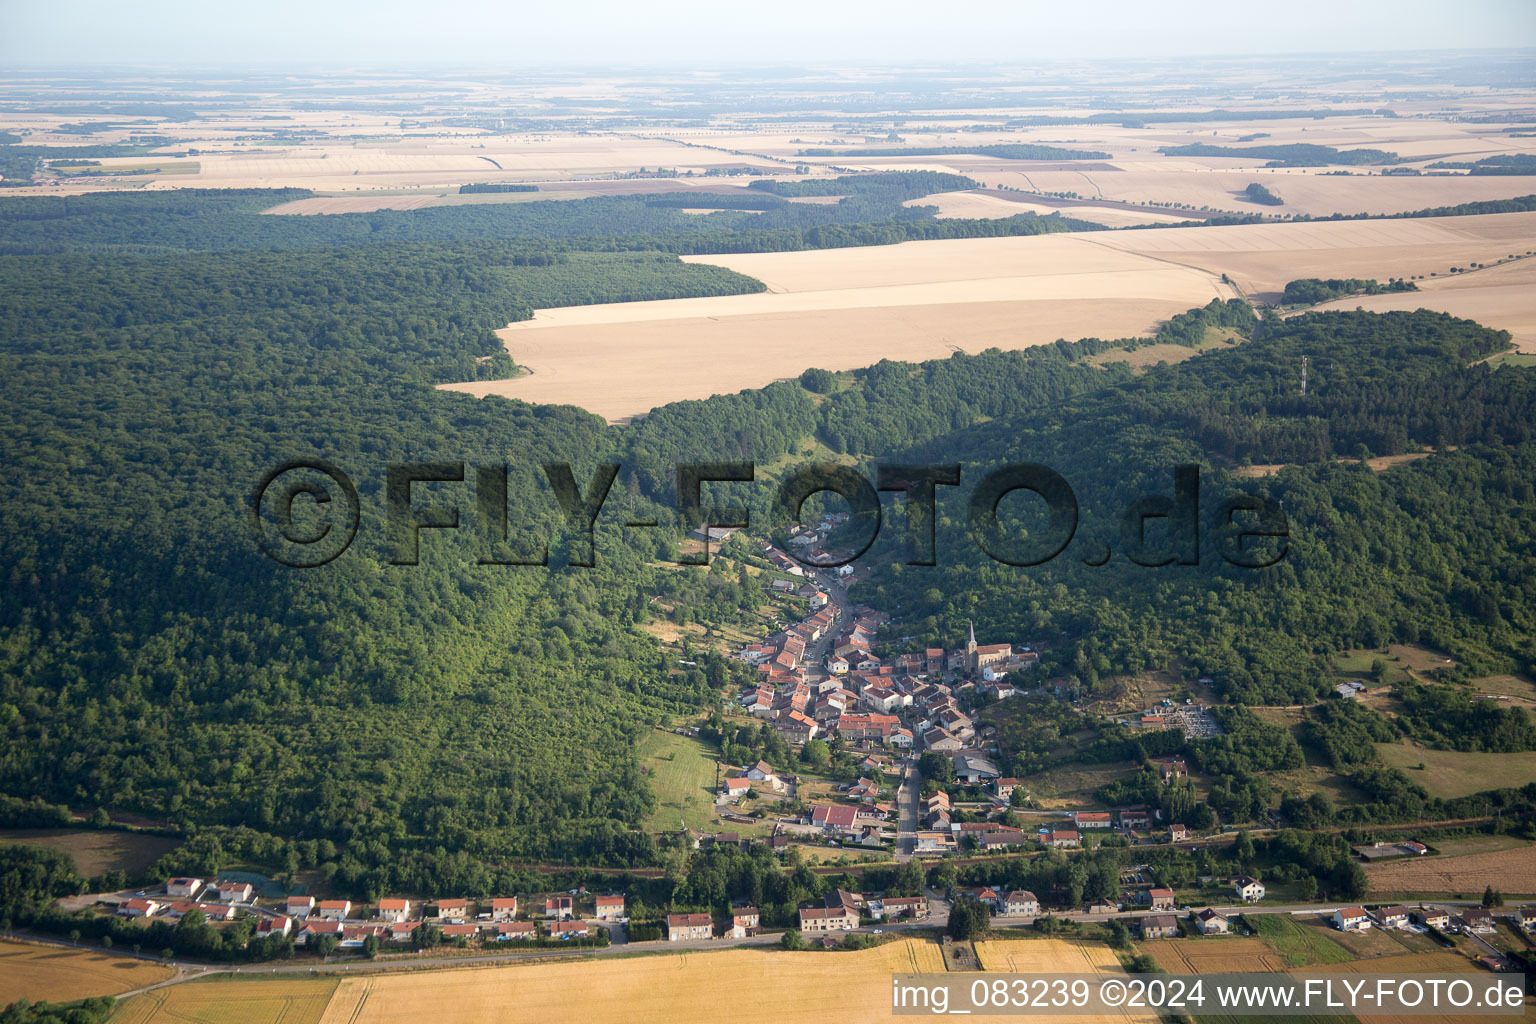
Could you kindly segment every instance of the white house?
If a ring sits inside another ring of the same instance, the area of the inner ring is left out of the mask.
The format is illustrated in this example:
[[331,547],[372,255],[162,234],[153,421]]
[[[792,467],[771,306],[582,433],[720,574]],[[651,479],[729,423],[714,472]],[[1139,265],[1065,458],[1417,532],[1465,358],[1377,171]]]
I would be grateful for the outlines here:
[[154,900],[139,898],[133,898],[119,904],[116,913],[121,916],[134,917],[146,917],[155,915],[163,905]]
[[1232,878],[1235,894],[1246,902],[1255,902],[1264,898],[1265,892],[1265,887],[1262,882],[1250,876],[1240,875]]
[[1373,926],[1370,917],[1362,907],[1345,907],[1337,909],[1331,919],[1331,923],[1341,931],[1365,931]]
[[352,909],[352,905],[349,900],[327,900],[319,902],[316,906],[316,911],[321,919],[332,921],[341,921],[349,917]]
[[305,896],[299,897],[289,896],[285,904],[285,911],[288,916],[303,919],[308,918],[315,908],[317,902],[313,896]]
[[1038,916],[1040,912],[1040,905],[1034,893],[1023,890],[1017,890],[1009,893],[1003,903],[1003,910],[1006,915]]
[[400,899],[388,898],[379,900],[377,915],[379,919],[390,922],[399,922],[409,919],[411,907],[409,899]]
[[169,878],[165,886],[168,896],[189,898],[195,896],[204,884],[201,879],[186,877]]
[[226,881],[219,884],[215,887],[210,887],[204,895],[208,898],[224,901],[245,903],[250,901],[254,894],[254,887],[248,883]]

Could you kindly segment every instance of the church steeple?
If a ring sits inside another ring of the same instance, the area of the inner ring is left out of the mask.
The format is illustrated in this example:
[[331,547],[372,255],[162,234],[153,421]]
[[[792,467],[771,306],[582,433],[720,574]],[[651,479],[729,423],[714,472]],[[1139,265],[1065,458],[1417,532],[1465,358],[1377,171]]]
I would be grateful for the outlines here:
[[974,622],[969,620],[969,632],[965,655],[965,669],[968,674],[975,672],[978,668],[977,645],[974,630]]
[[976,648],[977,644],[974,631],[974,625],[973,620],[968,620],[969,624],[969,636],[967,646],[969,650],[973,650]]

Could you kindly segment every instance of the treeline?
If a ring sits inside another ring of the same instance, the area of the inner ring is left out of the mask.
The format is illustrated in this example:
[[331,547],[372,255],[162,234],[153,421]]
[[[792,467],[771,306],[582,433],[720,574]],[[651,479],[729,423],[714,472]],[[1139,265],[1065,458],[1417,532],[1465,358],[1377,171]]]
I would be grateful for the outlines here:
[[1299,143],[1236,147],[1196,143],[1185,145],[1162,147],[1157,152],[1169,156],[1210,157],[1231,157],[1266,160],[1271,167],[1298,167],[1330,165],[1396,164],[1400,159],[1397,154],[1383,150],[1366,148],[1349,150],[1340,150],[1331,146]]
[[1102,151],[1073,149],[1037,144],[981,144],[968,146],[862,147],[851,149],[805,149],[798,152],[799,157],[858,157],[976,155],[1015,160],[1057,160],[1068,161],[1109,159],[1111,154]]
[[1385,284],[1373,279],[1328,279],[1304,278],[1288,282],[1285,286],[1282,298],[1282,305],[1310,305],[1352,295],[1367,295],[1419,291],[1418,286],[1412,281],[1400,279],[1391,279]]
[[1523,153],[1497,154],[1474,161],[1441,161],[1426,165],[1426,169],[1467,169],[1473,175],[1523,175],[1536,174],[1536,154]]
[[1320,120],[1331,117],[1355,117],[1375,115],[1389,117],[1398,116],[1388,108],[1313,108],[1284,110],[1278,109],[1240,110],[1218,109],[1202,111],[1135,111],[1103,112],[1080,116],[1056,115],[1033,115],[1007,120],[1005,127],[1060,127],[1102,124],[1118,124],[1123,127],[1140,128],[1149,124],[1175,122],[1204,123],[1216,121],[1238,121],[1308,119]]
[[458,194],[489,194],[512,193],[531,193],[540,191],[536,185],[508,183],[472,183],[459,186]]

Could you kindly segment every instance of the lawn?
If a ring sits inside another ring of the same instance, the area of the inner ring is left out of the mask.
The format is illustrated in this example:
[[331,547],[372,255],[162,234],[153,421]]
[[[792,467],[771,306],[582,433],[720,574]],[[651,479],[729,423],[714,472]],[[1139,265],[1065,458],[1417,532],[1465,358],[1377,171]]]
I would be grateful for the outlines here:
[[[1448,799],[1499,788],[1517,788],[1536,780],[1536,752],[1493,753],[1434,750],[1403,742],[1375,744],[1385,764],[1404,770],[1410,779],[1435,796]],[[1422,762],[1424,770],[1417,770]]]
[[1343,962],[1353,959],[1353,955],[1317,929],[1305,926],[1288,914],[1250,914],[1244,918],[1256,932],[1271,944],[1291,967]]
[[712,748],[695,738],[657,729],[652,731],[640,744],[637,753],[658,800],[658,806],[645,825],[646,829],[653,832],[676,831],[684,825],[696,831],[715,831],[718,827],[714,811],[717,754]]

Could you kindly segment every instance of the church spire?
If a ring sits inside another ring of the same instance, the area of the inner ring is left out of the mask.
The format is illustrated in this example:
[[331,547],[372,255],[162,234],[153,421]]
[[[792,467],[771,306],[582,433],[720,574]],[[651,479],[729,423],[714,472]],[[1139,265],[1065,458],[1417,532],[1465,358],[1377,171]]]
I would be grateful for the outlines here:
[[972,648],[976,647],[976,640],[974,630],[974,624],[972,620],[968,620],[969,624],[969,631],[968,646]]

